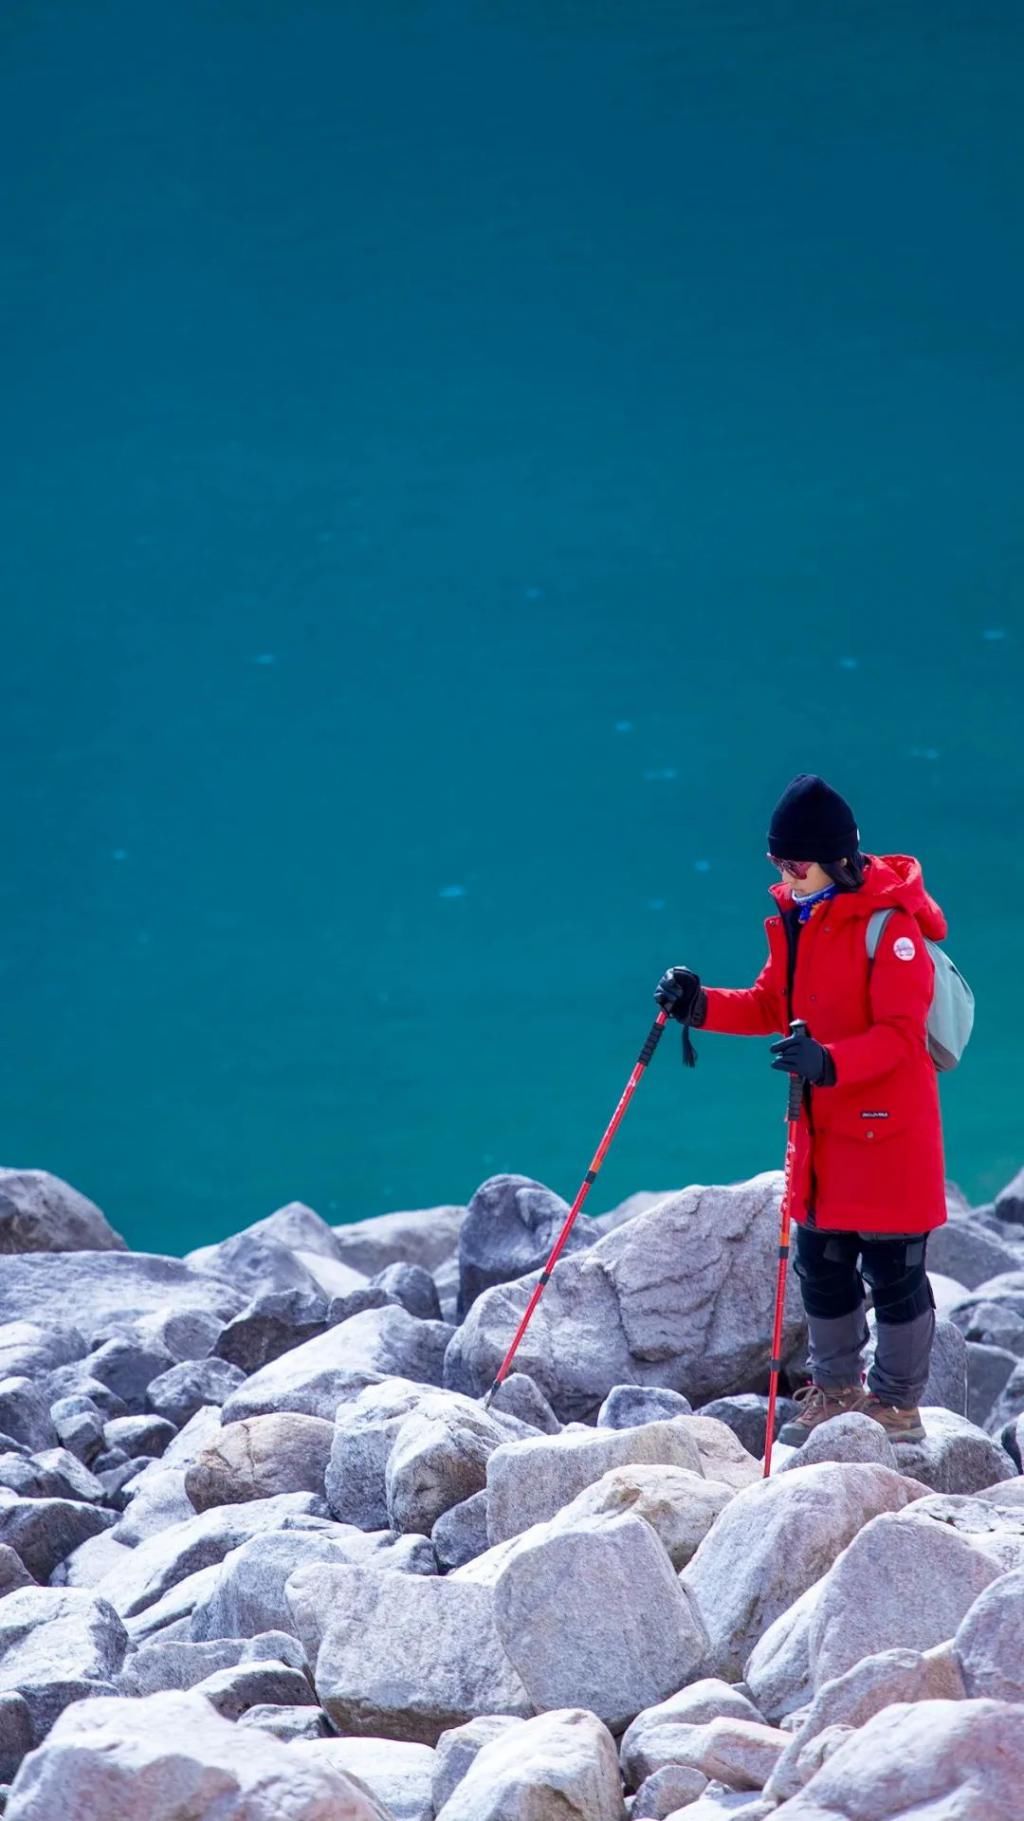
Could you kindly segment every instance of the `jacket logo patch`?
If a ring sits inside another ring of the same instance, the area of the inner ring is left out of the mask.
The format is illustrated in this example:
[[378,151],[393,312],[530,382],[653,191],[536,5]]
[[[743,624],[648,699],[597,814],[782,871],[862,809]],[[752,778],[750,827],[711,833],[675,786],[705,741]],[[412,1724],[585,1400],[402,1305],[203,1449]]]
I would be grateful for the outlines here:
[[914,941],[908,937],[898,937],[894,943],[893,951],[895,956],[902,960],[910,960],[917,953]]
[[888,1110],[861,1110],[860,1117],[868,1119],[883,1119],[890,1116]]

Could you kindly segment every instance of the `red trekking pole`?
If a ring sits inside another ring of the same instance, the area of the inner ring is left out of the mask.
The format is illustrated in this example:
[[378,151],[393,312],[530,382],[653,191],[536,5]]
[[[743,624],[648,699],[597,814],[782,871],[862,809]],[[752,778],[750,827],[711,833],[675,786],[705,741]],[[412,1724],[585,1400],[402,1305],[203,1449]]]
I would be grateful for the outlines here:
[[[763,1478],[770,1475],[778,1378],[782,1363],[781,1356],[785,1296],[788,1268],[793,1176],[797,1124],[803,1099],[804,1077],[792,1075],[789,1085],[786,1118],[788,1127],[783,1190],[781,1202],[777,1284],[770,1363],[770,1380],[767,1415]],[[807,1034],[807,1024],[802,1019],[790,1020],[790,1036],[801,1036]]]
[[599,1147],[583,1180],[567,1217],[531,1295],[514,1337],[491,1386],[483,1399],[483,1407],[487,1410],[494,1395],[508,1374],[512,1362],[538,1303],[585,1199],[600,1169],[608,1149],[641,1076],[654,1053],[669,1015],[668,1011],[663,1009],[652,1026]]

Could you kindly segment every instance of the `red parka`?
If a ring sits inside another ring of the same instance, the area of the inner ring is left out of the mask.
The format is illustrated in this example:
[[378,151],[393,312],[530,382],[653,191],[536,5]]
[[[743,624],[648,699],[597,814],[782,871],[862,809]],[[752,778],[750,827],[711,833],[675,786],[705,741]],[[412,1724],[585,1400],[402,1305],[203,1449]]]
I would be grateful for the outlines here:
[[[803,1222],[811,1205],[817,1227],[878,1232],[924,1232],[945,1222],[945,1170],[936,1066],[928,1052],[925,1025],[933,990],[934,965],[922,937],[939,940],[947,934],[947,918],[924,887],[921,865],[912,855],[871,855],[862,888],[817,903],[800,930],[791,1005],[787,1000],[788,946],[782,914],[795,904],[789,884],[778,882],[769,887],[779,910],[764,920],[770,954],[755,983],[748,989],[708,988],[704,1030],[746,1035],[787,1034],[791,1017],[805,1020],[811,1035],[828,1048],[835,1068],[835,1085],[807,1088],[796,1134],[792,1211]],[[867,956],[866,929],[871,913],[891,907],[872,963]]]

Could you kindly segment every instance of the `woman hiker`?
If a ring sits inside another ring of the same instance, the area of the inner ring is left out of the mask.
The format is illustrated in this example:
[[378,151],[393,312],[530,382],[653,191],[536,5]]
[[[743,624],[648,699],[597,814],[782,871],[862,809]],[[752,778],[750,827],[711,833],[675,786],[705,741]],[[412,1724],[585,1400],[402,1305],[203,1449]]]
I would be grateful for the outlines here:
[[[770,955],[751,988],[704,988],[696,972],[681,966],[667,970],[654,996],[685,1027],[752,1036],[788,1031],[792,1018],[806,1021],[807,1036],[785,1035],[771,1045],[772,1068],[804,1078],[793,1165],[794,1260],[808,1322],[811,1382],[795,1393],[803,1407],[778,1438],[799,1447],[816,1425],[842,1412],[860,1410],[881,1424],[892,1442],[919,1440],[924,1435],[918,1404],[928,1376],[936,1307],[924,1264],[928,1232],[946,1220],[944,1158],[936,1069],[927,1046],[926,1024],[935,968],[922,938],[940,939],[948,933],[945,915],[924,888],[921,864],[911,855],[861,853],[858,828],[848,803],[819,776],[799,773],[788,785],[771,816],[767,856],[782,874],[770,890],[778,909],[765,920]],[[869,1337],[865,1317],[864,1281],[872,1290],[877,1322],[876,1353],[864,1387],[861,1357]],[[870,962],[865,933],[872,912],[892,908]]]

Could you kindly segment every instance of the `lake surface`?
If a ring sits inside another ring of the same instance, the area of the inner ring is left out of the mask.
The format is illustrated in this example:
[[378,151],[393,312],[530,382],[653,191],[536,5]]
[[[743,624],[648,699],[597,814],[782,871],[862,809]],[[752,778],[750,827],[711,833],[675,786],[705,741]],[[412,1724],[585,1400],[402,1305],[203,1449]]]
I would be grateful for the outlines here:
[[[720,986],[752,982],[764,958],[769,811],[795,771],[820,771],[853,802],[867,851],[916,853],[950,921],[949,948],[978,994],[976,1031],[960,1071],[942,1081],[948,1172],[976,1202],[991,1197],[1022,1163],[1022,554],[1024,35],[1016,4],[601,0],[135,3],[8,0],[0,19],[2,481],[0,504],[5,863],[0,880],[0,1156],[70,1178],[139,1246],[183,1252],[300,1197],[334,1221],[468,1197],[495,1170],[520,1170],[573,1197],[648,1030],[660,971],[680,961]],[[785,1091],[764,1042],[696,1034],[699,1067],[684,1073],[672,1026],[621,1127],[589,1206],[596,1213],[636,1189],[735,1179],[783,1163]]]

